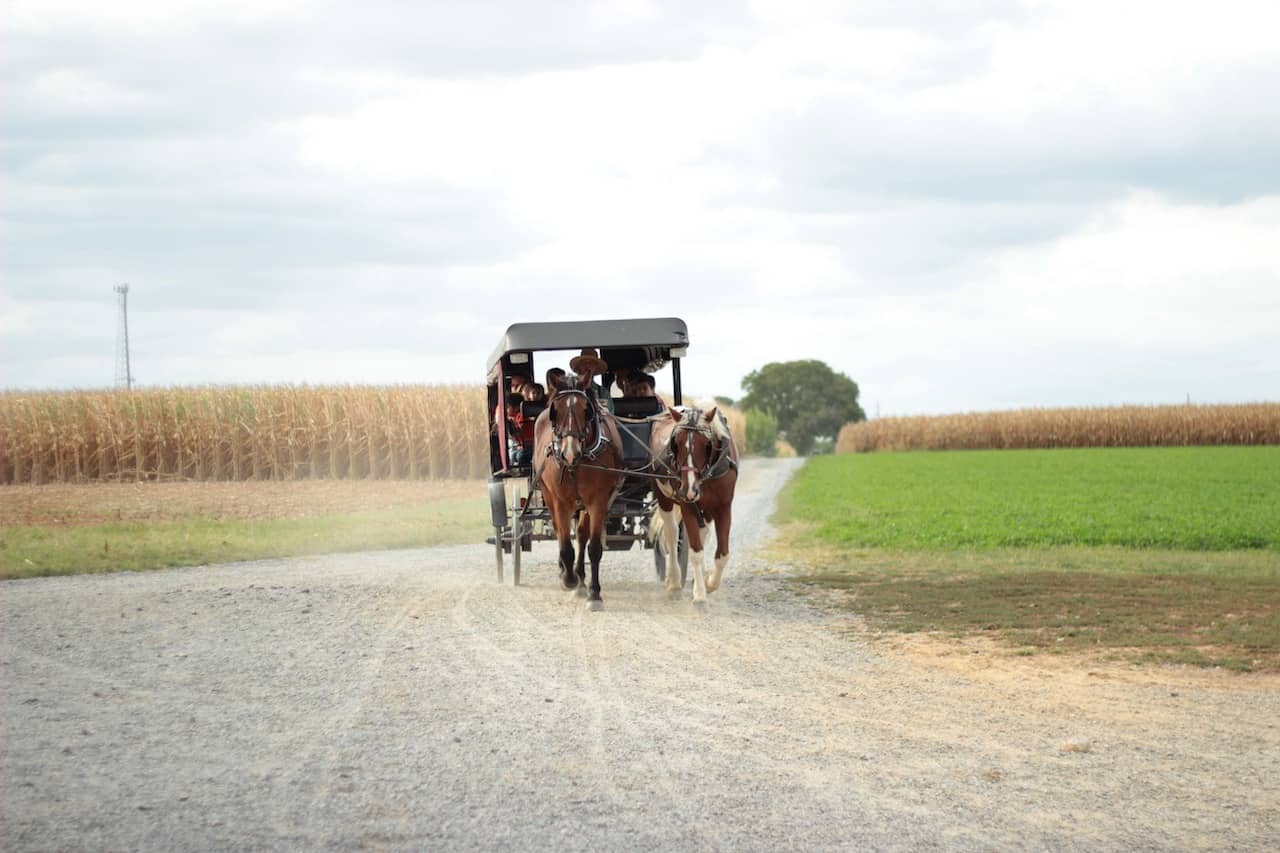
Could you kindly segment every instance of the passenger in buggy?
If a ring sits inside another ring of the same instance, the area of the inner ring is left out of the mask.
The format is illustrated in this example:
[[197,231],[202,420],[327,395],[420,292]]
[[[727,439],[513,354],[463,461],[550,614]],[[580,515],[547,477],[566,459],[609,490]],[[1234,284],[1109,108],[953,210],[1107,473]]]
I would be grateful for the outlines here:
[[656,380],[652,375],[643,373],[637,373],[632,376],[632,381],[629,387],[629,396],[654,398],[657,397],[656,392]]
[[508,392],[502,396],[494,411],[491,429],[491,433],[496,434],[498,421],[503,416],[502,411],[504,404],[508,401],[511,394],[516,394],[523,397],[524,390],[530,382],[528,378],[519,374],[508,377]]
[[632,375],[628,390],[628,396],[635,398],[649,398],[656,399],[660,409],[665,410],[667,405],[656,393],[656,380],[651,374],[637,372]]
[[508,446],[509,458],[513,467],[522,467],[528,465],[532,457],[533,420],[526,421],[522,414],[521,405],[524,398],[521,394],[513,392],[507,396],[506,407]]
[[614,378],[616,386],[624,397],[633,396],[629,386],[638,372],[629,367],[621,367],[614,370]]
[[[519,465],[531,464],[537,417],[540,409],[534,408],[526,413],[526,407],[522,406],[520,410],[519,426],[522,449]],[[523,399],[525,403],[541,405],[545,404],[546,396],[542,385],[537,383],[529,383],[524,386]]]

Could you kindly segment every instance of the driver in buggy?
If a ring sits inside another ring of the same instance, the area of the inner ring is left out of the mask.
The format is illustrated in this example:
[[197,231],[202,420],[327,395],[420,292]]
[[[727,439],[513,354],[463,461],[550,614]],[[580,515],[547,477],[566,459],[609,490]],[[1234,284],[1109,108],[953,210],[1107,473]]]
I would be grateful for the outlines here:
[[612,414],[614,410],[611,394],[601,384],[593,381],[593,376],[601,376],[609,372],[608,364],[601,358],[596,350],[592,348],[584,348],[579,355],[570,360],[569,365],[570,370],[577,375],[579,385],[585,389],[596,401],[601,408]]

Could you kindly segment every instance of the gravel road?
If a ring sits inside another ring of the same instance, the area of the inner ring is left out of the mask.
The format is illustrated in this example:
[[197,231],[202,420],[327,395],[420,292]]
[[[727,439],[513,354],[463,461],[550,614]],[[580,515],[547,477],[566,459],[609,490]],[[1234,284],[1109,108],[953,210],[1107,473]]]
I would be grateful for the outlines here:
[[0,585],[0,845],[4,850],[429,849],[649,850],[654,849],[1155,849],[1280,847],[1280,689],[1274,679],[1180,672],[1077,671],[1003,659],[987,668],[936,666],[859,640],[841,618],[787,590],[755,548],[769,532],[764,520],[795,463],[781,460],[746,465],[735,512],[735,559],[705,612],[664,598],[648,552],[606,553],[602,573],[606,611],[596,614],[558,587],[553,545],[535,545],[520,589],[495,584],[491,548],[476,546],[268,561],[149,573],[14,581]]

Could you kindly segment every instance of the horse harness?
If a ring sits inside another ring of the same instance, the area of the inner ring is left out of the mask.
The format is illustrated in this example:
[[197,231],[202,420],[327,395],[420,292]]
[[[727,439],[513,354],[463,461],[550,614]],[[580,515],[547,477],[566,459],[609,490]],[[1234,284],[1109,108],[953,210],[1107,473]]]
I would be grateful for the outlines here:
[[[588,421],[595,420],[595,438],[590,447],[584,448],[578,461],[571,465],[565,462],[562,455],[562,439],[573,437],[584,443],[585,425],[579,425],[575,416],[571,415],[569,429],[562,430],[556,421],[554,409],[550,413],[554,441],[548,444],[546,454],[540,461],[533,480],[539,484],[547,459],[554,458],[559,463],[561,480],[568,476],[573,479],[578,468],[597,470],[654,480],[658,484],[678,481],[681,474],[692,469],[698,475],[698,469],[689,465],[683,466],[677,471],[674,464],[677,454],[677,443],[681,433],[686,433],[687,447],[687,458],[692,458],[693,433],[700,433],[707,437],[715,451],[697,479],[704,483],[715,480],[738,468],[738,464],[730,451],[732,436],[727,437],[717,443],[717,435],[712,427],[691,417],[675,426],[664,457],[653,457],[647,467],[653,472],[592,464],[606,449],[614,446],[600,421],[606,415],[597,402],[586,391],[579,389],[565,389],[557,394],[575,394],[584,397],[587,403]],[[695,506],[701,522],[701,510]]]

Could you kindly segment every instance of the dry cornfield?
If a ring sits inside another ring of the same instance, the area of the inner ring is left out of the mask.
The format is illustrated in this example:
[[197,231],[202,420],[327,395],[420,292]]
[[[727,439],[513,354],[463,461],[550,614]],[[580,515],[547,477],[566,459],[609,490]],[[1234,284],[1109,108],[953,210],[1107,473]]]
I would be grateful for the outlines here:
[[418,386],[373,387],[233,386],[131,391],[0,393],[0,484],[137,480],[281,480],[319,478],[370,479],[451,479],[484,477],[489,469],[485,390],[480,387]]
[[[131,391],[0,393],[0,485],[69,482],[171,480],[222,481],[321,479],[458,479],[487,477],[489,452],[485,388],[457,386],[224,386]],[[745,417],[738,409],[722,408],[735,436],[745,435]]]
[[1238,445],[1280,444],[1280,402],[1225,405],[1184,405],[1033,409],[934,416],[888,417],[845,425],[838,435],[836,453],[852,453],[874,451],[1146,446]]
[[724,416],[731,434],[734,438],[740,450],[745,447],[746,437],[746,417],[744,412],[738,408],[720,405],[719,410]]

